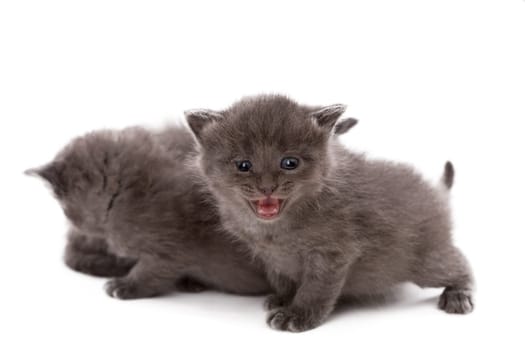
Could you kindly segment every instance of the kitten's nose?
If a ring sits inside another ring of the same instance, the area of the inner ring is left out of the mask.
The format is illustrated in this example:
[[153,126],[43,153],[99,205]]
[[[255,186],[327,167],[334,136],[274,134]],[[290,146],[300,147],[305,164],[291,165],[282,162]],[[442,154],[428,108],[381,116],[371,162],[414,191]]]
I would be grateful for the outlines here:
[[274,192],[277,187],[277,185],[271,185],[273,186],[269,186],[259,187],[259,191],[265,195],[265,196],[269,196]]

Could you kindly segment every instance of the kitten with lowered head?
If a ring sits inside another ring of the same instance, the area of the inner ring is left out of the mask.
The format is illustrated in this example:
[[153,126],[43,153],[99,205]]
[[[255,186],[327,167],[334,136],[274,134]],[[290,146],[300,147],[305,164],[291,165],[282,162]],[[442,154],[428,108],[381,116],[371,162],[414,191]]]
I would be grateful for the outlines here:
[[131,128],[120,131],[97,131],[75,139],[61,151],[51,163],[27,172],[40,176],[50,184],[70,223],[65,262],[71,269],[98,276],[113,277],[106,285],[108,295],[123,299],[149,297],[167,293],[175,289],[193,291],[211,288],[238,294],[263,294],[271,291],[259,263],[251,257],[245,244],[226,235],[220,225],[213,198],[193,173],[192,167],[186,165],[187,158],[195,151],[195,141],[187,128],[172,127],[156,133],[140,128]]
[[267,321],[272,328],[297,332],[315,328],[327,318],[340,298],[381,294],[400,282],[410,281],[422,287],[444,287],[438,306],[448,313],[469,313],[473,307],[472,296],[473,278],[466,259],[452,243],[448,192],[452,186],[454,171],[451,163],[446,164],[442,183],[438,186],[431,186],[409,166],[383,161],[372,161],[343,147],[337,140],[337,121],[346,108],[341,105],[314,107],[301,105],[283,96],[264,95],[241,100],[224,111],[194,110],[186,112],[187,120],[200,146],[194,162],[217,201],[223,227],[230,233],[249,246],[253,254],[263,261],[266,273],[275,292],[264,303],[269,311]]

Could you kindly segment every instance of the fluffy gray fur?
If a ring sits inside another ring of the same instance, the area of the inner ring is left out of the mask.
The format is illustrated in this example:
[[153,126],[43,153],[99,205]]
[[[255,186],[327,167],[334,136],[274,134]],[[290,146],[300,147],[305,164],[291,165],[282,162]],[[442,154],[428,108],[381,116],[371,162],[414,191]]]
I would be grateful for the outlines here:
[[[472,294],[473,279],[467,261],[451,240],[451,222],[448,201],[448,191],[453,182],[453,164],[447,163],[442,182],[439,186],[431,186],[409,166],[385,161],[372,161],[343,147],[335,136],[347,130],[348,124],[336,126],[337,119],[344,113],[345,106],[312,107],[299,104],[285,97],[271,95],[244,99],[222,111],[196,110],[187,112],[187,121],[201,147],[194,163],[216,198],[224,229],[249,246],[252,254],[263,261],[267,276],[275,292],[265,303],[269,311],[267,321],[272,328],[297,332],[315,328],[327,318],[339,298],[381,294],[400,282],[411,281],[422,287],[446,287],[439,300],[439,307],[449,313],[468,313],[473,309]],[[256,214],[255,202],[275,197],[282,202],[278,216],[265,220]],[[299,158],[299,166],[292,170],[284,170],[279,166],[284,156]],[[248,159],[253,166],[247,171],[239,171],[238,163]]]
[[196,150],[192,134],[185,128],[172,127],[156,134],[141,128],[131,128],[120,131],[99,131],[77,138],[61,151],[51,163],[27,172],[40,176],[50,183],[54,192],[71,224],[64,261],[72,269],[93,275],[113,277],[105,286],[109,295],[123,299],[149,297],[166,293],[174,290],[199,291],[207,287],[240,294],[261,294],[269,292],[270,288],[260,264],[250,256],[244,243],[234,240],[222,231],[214,205],[214,199],[196,179],[186,160]]

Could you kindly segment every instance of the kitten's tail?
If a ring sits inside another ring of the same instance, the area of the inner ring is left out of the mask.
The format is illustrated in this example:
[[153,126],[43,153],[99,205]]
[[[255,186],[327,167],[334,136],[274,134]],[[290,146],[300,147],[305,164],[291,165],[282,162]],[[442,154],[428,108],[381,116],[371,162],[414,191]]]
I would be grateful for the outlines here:
[[444,168],[444,173],[443,173],[441,181],[447,190],[451,189],[454,183],[454,169],[453,164],[449,161],[447,161]]

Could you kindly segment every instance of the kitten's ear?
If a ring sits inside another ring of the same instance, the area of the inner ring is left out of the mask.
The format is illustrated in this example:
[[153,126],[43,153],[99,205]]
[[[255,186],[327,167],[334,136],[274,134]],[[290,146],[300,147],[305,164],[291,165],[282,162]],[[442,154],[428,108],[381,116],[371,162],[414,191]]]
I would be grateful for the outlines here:
[[328,130],[332,130],[338,119],[346,110],[346,105],[340,104],[334,104],[336,105],[331,105],[320,109],[310,113],[310,116],[315,119],[318,125],[323,128]]
[[26,170],[24,174],[32,176],[36,176],[41,178],[48,182],[58,196],[65,194],[66,190],[66,184],[64,180],[63,174],[64,164],[58,161],[54,161],[50,163],[43,166]]
[[348,119],[344,119],[336,124],[334,128],[334,134],[336,135],[340,135],[345,133],[352,128],[358,123],[358,120],[353,118],[346,118]]
[[215,111],[204,109],[192,109],[184,112],[188,124],[195,135],[200,141],[201,135],[206,126],[223,118],[223,115],[220,113]]

